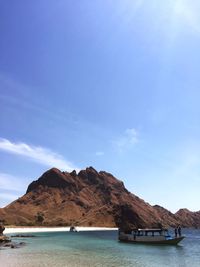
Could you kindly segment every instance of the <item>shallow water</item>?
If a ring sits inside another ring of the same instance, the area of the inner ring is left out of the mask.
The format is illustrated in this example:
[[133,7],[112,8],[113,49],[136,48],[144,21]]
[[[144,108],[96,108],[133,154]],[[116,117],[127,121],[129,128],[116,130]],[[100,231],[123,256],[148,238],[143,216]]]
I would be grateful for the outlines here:
[[62,267],[70,267],[87,266],[98,267],[102,266],[116,267],[120,266],[128,267],[132,266],[137,267],[161,267],[159,266],[200,267],[200,230],[195,230],[183,229],[183,233],[186,237],[180,244],[179,246],[158,246],[121,243],[117,241],[117,231],[93,231],[73,233],[65,232],[33,233],[36,237],[30,238],[13,238],[13,241],[20,242],[26,242],[26,246],[16,249],[5,248],[0,250],[0,266],[5,267]]

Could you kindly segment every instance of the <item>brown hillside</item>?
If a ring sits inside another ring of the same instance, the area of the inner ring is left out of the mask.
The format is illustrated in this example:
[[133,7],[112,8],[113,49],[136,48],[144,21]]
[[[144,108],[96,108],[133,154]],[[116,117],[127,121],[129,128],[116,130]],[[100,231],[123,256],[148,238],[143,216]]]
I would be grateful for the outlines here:
[[0,211],[0,215],[8,224],[27,225],[34,225],[38,224],[49,225],[69,225],[73,223],[82,225],[109,226],[114,226],[119,225],[124,221],[131,223],[135,226],[140,226],[155,225],[160,219],[154,208],[139,198],[127,191],[122,182],[118,180],[110,174],[102,171],[98,172],[91,167],[81,171],[77,175],[75,171],[71,173],[63,172],[55,168],[49,170],[42,175],[38,180],[31,183],[28,187],[26,194]]
[[[182,222],[180,213],[175,215],[160,206],[153,207],[127,190],[123,183],[107,172],[102,171],[97,172],[94,168],[90,167],[77,173],[74,171],[70,173],[61,171],[55,168],[53,168],[44,173],[39,179],[31,183],[28,187],[26,194],[6,207],[0,210],[0,219],[4,219],[7,224],[24,225],[47,225],[51,226],[62,225],[64,226],[73,224],[89,226],[104,226],[111,227],[116,226],[125,227],[153,227],[161,223],[166,226],[174,226]],[[187,217],[188,225],[193,226],[195,217],[191,222]]]
[[176,218],[179,220],[181,225],[185,227],[189,227],[200,228],[200,211],[196,212],[192,212],[187,209],[181,209],[176,213],[175,214]]
[[177,227],[181,222],[177,219],[176,215],[171,212],[168,210],[158,205],[153,206],[154,208],[158,213],[161,218],[161,219],[166,226]]

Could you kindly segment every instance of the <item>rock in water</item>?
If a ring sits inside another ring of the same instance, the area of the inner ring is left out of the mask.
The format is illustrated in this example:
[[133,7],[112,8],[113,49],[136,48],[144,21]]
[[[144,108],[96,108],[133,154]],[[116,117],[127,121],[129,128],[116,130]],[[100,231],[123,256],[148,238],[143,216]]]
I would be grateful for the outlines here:
[[10,238],[4,235],[3,233],[5,229],[5,228],[2,221],[0,221],[0,245],[4,245],[6,243],[10,242]]
[[0,236],[4,235],[3,234],[3,230],[4,232],[5,228],[2,222],[0,222]]

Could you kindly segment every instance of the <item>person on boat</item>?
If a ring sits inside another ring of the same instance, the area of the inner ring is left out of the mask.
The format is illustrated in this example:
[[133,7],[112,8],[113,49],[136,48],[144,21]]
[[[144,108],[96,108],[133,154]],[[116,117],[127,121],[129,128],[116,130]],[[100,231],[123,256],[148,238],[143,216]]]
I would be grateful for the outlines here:
[[176,238],[177,236],[177,228],[174,229],[175,235]]
[[179,224],[177,231],[178,229],[178,234],[180,238],[181,235],[181,226]]

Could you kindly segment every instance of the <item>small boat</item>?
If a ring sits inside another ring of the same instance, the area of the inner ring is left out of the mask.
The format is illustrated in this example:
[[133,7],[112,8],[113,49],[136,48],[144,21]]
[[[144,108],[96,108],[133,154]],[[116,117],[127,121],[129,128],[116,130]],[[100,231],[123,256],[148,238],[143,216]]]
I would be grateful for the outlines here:
[[77,232],[77,230],[75,226],[71,226],[69,230],[71,232]]
[[136,229],[127,231],[123,231],[119,229],[119,237],[118,235],[119,241],[134,243],[149,244],[168,245],[177,245],[182,239],[183,241],[184,236],[174,237],[170,236],[168,230],[166,229],[156,229],[152,228],[154,229]]

